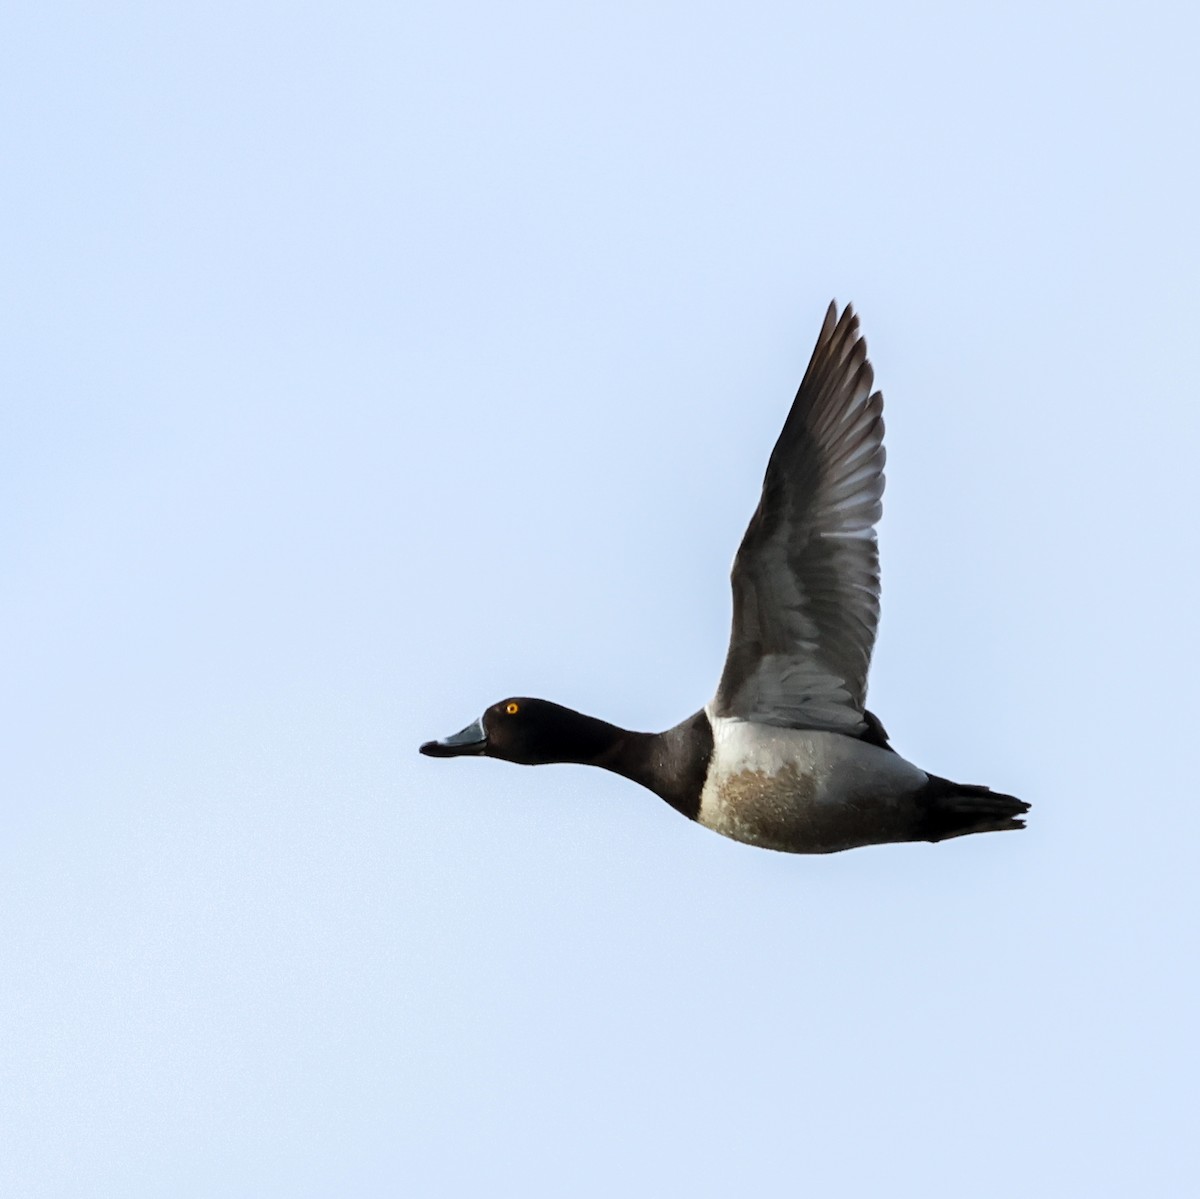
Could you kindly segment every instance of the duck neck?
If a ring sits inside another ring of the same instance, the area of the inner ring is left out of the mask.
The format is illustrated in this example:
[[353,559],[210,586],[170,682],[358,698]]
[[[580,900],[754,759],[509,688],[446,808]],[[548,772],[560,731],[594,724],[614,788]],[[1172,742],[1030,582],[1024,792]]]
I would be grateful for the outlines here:
[[634,732],[596,721],[609,731],[604,750],[590,759],[588,763],[618,774],[649,789],[690,819],[698,818],[701,796],[712,750],[711,725],[705,712],[701,711],[675,727],[659,734]]

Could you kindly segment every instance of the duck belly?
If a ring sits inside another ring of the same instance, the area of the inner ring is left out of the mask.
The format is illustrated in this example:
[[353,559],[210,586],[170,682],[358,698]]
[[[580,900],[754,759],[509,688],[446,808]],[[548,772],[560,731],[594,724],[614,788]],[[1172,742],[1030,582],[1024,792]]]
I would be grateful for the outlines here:
[[710,715],[715,742],[701,798],[698,822],[732,839],[775,850],[803,853],[828,853],[864,845],[911,840],[918,834],[919,812],[913,798],[929,780],[927,774],[894,753],[838,733],[778,728]]

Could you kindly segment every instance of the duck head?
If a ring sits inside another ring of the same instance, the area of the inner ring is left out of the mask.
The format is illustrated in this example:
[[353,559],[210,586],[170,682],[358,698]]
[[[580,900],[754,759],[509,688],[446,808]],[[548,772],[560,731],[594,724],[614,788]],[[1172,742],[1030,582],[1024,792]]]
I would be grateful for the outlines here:
[[426,742],[420,746],[420,753],[434,757],[485,756],[527,765],[570,762],[593,763],[611,749],[620,732],[616,727],[550,701],[526,697],[511,697],[489,706],[480,718],[457,733],[442,739]]

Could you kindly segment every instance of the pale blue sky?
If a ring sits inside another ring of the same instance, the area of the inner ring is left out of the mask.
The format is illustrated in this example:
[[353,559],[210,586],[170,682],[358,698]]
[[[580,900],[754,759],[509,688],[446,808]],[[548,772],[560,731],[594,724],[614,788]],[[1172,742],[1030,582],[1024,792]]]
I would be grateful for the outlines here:
[[[1196,1194],[1197,1031],[1196,529],[1189,510],[1199,426],[1192,359],[1200,317],[1195,10],[1190,5],[217,4],[7,5],[0,19],[0,537],[0,815],[0,1195],[74,1198],[462,1195],[1180,1196]],[[647,792],[598,771],[423,760],[415,750],[511,692],[543,695],[635,728],[665,728],[710,697],[726,650],[729,565],[828,301],[858,306],[887,403],[889,478],[881,536],[885,602],[869,697],[900,750],[930,771],[1016,793],[1034,804],[1027,833],[803,859],[751,850],[687,823]]]

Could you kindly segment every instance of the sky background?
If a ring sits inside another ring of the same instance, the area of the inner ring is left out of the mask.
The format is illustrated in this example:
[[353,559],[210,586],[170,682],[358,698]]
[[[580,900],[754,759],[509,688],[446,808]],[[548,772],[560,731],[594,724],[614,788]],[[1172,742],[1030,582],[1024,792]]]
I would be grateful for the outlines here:
[[[1195,6],[1181,4],[37,4],[17,1],[0,18],[0,1195],[19,1197],[285,1197],[431,1195],[1195,1195],[1197,1187],[1197,632],[1195,347],[1200,316]],[[805,859],[727,843],[622,779],[587,769],[426,760],[415,751],[508,694],[539,694],[634,728],[667,728],[712,696],[729,632],[728,568],[829,299],[857,304],[887,407],[889,479],[881,531],[884,607],[869,696],[900,751],[927,769],[1030,799],[1028,831]]]

